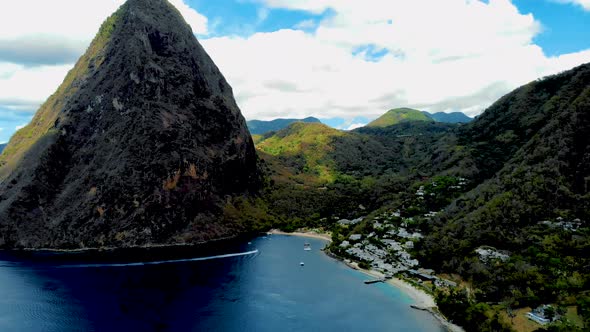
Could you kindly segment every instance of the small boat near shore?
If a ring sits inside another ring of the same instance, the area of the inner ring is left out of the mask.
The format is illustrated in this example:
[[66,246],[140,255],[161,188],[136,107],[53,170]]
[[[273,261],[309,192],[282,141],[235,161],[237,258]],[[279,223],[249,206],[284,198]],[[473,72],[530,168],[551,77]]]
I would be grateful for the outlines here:
[[309,243],[304,243],[304,250],[307,251],[311,251],[311,244]]
[[421,306],[415,305],[416,304],[411,304],[410,307],[417,310],[425,311],[429,311],[429,308]]

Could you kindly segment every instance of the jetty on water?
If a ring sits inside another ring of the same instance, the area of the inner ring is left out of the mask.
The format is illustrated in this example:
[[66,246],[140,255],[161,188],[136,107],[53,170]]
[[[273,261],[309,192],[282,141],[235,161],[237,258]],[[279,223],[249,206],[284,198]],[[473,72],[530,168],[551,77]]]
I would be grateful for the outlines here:
[[364,283],[367,284],[372,284],[376,283],[385,282],[385,279],[383,278],[379,279],[375,279],[365,280]]

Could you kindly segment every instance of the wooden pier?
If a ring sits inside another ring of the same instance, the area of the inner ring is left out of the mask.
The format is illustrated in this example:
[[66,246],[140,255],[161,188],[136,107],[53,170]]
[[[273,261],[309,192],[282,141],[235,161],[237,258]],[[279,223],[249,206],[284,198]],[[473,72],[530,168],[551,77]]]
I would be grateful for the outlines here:
[[364,283],[366,284],[370,284],[382,282],[385,282],[385,279],[373,279],[369,280],[365,280]]

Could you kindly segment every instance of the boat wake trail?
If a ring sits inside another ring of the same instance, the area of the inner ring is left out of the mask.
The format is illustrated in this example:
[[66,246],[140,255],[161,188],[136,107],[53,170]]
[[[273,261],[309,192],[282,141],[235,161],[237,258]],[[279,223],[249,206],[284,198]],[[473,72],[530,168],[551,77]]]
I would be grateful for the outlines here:
[[84,268],[107,267],[129,267],[138,266],[157,265],[178,263],[200,261],[218,259],[234,257],[245,256],[253,255],[258,253],[258,249],[250,251],[239,253],[235,253],[203,257],[192,258],[171,260],[155,261],[144,262],[124,263],[110,263],[90,264],[86,264],[64,265],[57,266],[57,268]]

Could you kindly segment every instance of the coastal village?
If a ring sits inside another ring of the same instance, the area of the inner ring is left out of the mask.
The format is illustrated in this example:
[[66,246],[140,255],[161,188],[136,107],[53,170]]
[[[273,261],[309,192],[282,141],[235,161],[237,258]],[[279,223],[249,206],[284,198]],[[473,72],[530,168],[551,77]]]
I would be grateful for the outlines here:
[[[420,268],[418,260],[414,259],[408,251],[414,248],[414,241],[422,238],[422,233],[415,231],[408,231],[408,221],[402,221],[401,225],[397,225],[391,220],[399,220],[400,212],[391,212],[374,218],[372,225],[374,231],[365,236],[361,234],[352,234],[338,245],[348,257],[345,262],[350,264],[354,261],[362,262],[369,265],[372,270],[382,273],[387,279],[402,272],[409,277],[414,278],[419,282],[430,281],[437,287],[456,286],[455,282],[435,276],[433,270]],[[339,220],[339,225],[354,225],[360,221],[359,219],[351,220]],[[429,215],[435,215],[432,211]],[[375,231],[380,231],[380,235]]]
[[[428,294],[433,294],[436,289],[448,290],[470,288],[458,275],[438,274],[433,270],[421,265],[412,255],[415,245],[423,236],[420,229],[421,223],[427,223],[440,212],[436,211],[426,211],[420,215],[408,216],[400,209],[350,219],[339,219],[336,223],[337,236],[332,235],[333,242],[329,249],[330,253],[335,255],[352,268],[368,271],[379,280],[398,278]],[[411,199],[418,204],[429,199],[436,199],[436,195],[464,191],[468,185],[468,179],[456,178],[441,185],[435,181],[418,186]],[[535,308],[518,312],[518,314],[508,310],[508,316],[513,319],[529,320],[529,326],[543,326],[559,319],[564,312],[559,312],[548,303]],[[488,246],[480,246],[474,250],[474,254],[485,265],[492,266],[497,262],[507,262],[510,258],[511,252]],[[539,223],[549,227],[575,231],[579,226],[580,220],[568,221],[561,218],[554,221],[543,221]],[[423,304],[412,307],[429,311],[436,316],[440,315],[437,310]],[[456,326],[449,324],[449,330],[459,330]]]
[[[456,282],[436,275],[432,269],[421,267],[419,261],[412,257],[411,252],[414,248],[415,243],[423,237],[419,224],[427,222],[440,212],[434,211],[425,211],[419,215],[409,216],[400,209],[393,211],[386,211],[374,216],[357,218],[352,220],[344,219],[338,220],[337,224],[342,234],[348,233],[347,237],[333,246],[331,250],[339,256],[343,257],[348,264],[356,262],[362,267],[381,273],[387,278],[402,274],[418,284],[429,283],[435,287],[453,287],[458,286]],[[426,207],[425,201],[436,199],[438,195],[453,196],[465,190],[468,185],[468,180],[460,177],[439,177],[418,186],[410,199],[411,205]]]

